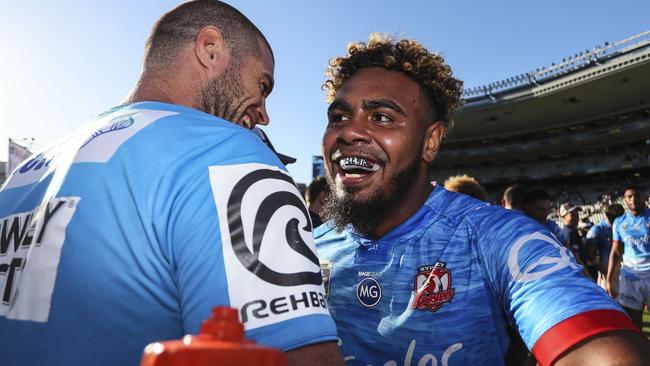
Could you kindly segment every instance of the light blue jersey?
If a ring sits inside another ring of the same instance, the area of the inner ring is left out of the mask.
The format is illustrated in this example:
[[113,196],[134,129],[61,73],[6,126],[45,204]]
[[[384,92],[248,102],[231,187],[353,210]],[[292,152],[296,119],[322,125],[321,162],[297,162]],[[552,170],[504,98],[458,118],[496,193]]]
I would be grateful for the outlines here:
[[601,221],[590,228],[586,236],[586,244],[594,247],[598,249],[600,263],[606,266],[609,262],[609,258],[612,245],[612,227],[606,219]]
[[19,166],[0,191],[0,294],[0,365],[138,365],[146,343],[180,338],[185,334],[196,334],[214,305],[238,307],[248,337],[262,344],[286,350],[317,342],[336,340],[336,329],[327,309],[307,209],[293,181],[271,151],[250,131],[196,110],[162,103],[144,102],[115,108],[101,115],[69,139],[44,150]]
[[622,266],[622,271],[632,274],[646,275],[650,276],[650,209],[646,209],[642,214],[635,216],[628,211],[623,216],[619,217],[614,221],[613,230],[613,240],[618,241],[624,245],[624,250]]
[[350,229],[338,234],[328,223],[316,230],[316,244],[329,295],[330,310],[339,330],[343,355],[350,365],[502,365],[509,345],[508,328],[513,327],[543,365],[548,364],[574,344],[598,332],[618,328],[633,329],[633,325],[615,302],[591,280],[583,276],[571,252],[540,224],[515,212],[486,204],[462,194],[452,193],[437,186],[422,207],[413,216],[378,240],[356,234]]

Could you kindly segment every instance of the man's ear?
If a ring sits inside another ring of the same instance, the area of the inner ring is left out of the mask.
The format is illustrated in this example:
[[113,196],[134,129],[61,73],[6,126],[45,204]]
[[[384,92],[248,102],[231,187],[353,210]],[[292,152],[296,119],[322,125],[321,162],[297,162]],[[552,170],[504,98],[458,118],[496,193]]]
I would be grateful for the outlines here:
[[325,200],[327,195],[325,191],[322,191],[318,194],[317,201],[321,206],[325,204]]
[[425,133],[425,137],[423,149],[423,154],[422,158],[427,165],[434,161],[438,151],[440,147],[441,141],[444,135],[446,129],[443,123],[438,121],[439,122],[434,122],[428,126]]
[[200,31],[197,36],[194,48],[195,55],[199,63],[204,67],[210,78],[223,73],[227,68],[230,62],[230,52],[221,32],[217,27],[211,26],[207,26]]

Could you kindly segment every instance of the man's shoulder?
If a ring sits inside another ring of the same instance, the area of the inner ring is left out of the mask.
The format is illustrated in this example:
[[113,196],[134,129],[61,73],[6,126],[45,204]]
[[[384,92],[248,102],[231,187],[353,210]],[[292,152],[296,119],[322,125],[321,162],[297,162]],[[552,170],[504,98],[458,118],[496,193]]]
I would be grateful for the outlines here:
[[498,205],[484,204],[471,206],[464,212],[465,220],[469,222],[475,228],[481,231],[489,231],[504,226],[520,225],[523,222],[529,222],[533,221],[517,210],[506,209]]
[[427,200],[424,205],[428,207],[436,221],[444,220],[455,226],[461,222],[470,219],[480,221],[485,214],[489,212],[495,212],[502,208],[499,206],[494,206],[482,201],[461,193],[448,191],[441,187],[436,187]]
[[183,171],[192,166],[203,167],[209,165],[259,163],[282,167],[279,161],[258,136],[246,129],[233,123],[191,108],[161,103],[146,102],[130,105],[110,114],[119,118],[130,115],[137,123],[141,120],[148,121],[148,125],[135,132],[128,142],[128,149],[123,150],[131,157],[146,152],[148,156],[155,154],[155,160],[148,163],[171,166],[184,165]]
[[589,229],[590,233],[591,231],[600,233],[601,232],[605,232],[612,229],[612,226],[606,220],[602,220],[596,224],[591,228]]
[[614,220],[614,226],[616,227],[620,227],[621,223],[622,224],[629,219],[630,215],[631,216],[627,210],[624,214],[618,217]]
[[607,229],[612,229],[606,221],[600,221],[592,226],[587,232],[587,238],[592,238],[596,236],[601,234],[606,233]]
[[126,113],[133,114],[142,118],[154,119],[156,123],[152,123],[150,129],[159,138],[172,140],[195,139],[205,140],[217,135],[224,137],[246,132],[246,130],[240,126],[222,119],[191,108],[170,104],[147,102],[130,105],[126,108],[122,109],[121,113]]
[[643,214],[641,215],[647,219],[650,219],[650,207],[646,207],[646,208]]

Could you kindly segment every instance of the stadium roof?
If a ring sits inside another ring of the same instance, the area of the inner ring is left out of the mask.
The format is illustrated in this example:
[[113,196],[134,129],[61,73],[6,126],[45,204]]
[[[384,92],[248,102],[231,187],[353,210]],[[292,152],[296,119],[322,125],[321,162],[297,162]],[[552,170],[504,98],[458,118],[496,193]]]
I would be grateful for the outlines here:
[[450,137],[450,141],[468,141],[490,137],[515,135],[554,128],[595,118],[619,114],[626,111],[650,105],[650,30],[612,44],[606,44],[565,59],[561,62],[538,70],[484,86],[468,89],[466,93],[466,106],[456,115],[456,125]]

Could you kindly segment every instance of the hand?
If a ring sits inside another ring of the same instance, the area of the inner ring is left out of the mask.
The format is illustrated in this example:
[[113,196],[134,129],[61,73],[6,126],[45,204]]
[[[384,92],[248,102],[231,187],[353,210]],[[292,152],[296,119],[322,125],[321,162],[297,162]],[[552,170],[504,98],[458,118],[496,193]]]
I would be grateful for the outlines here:
[[618,293],[615,288],[613,279],[609,279],[609,277],[606,281],[606,289],[608,294],[613,298],[617,298],[618,294]]

